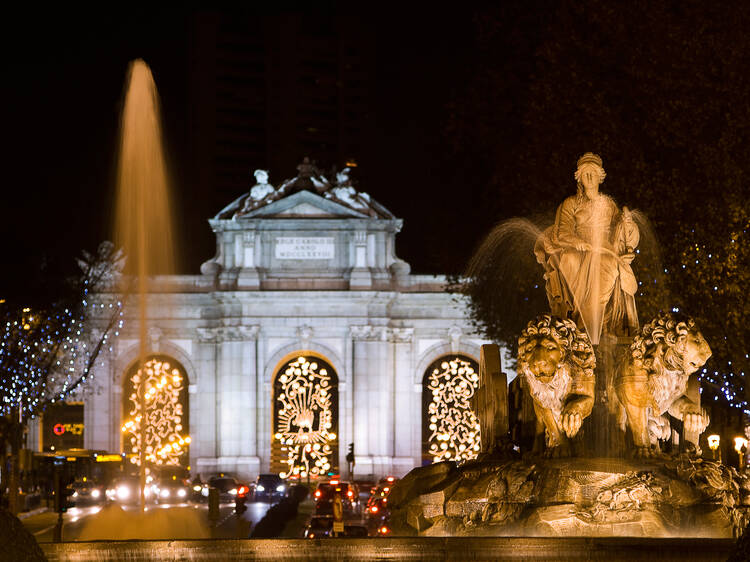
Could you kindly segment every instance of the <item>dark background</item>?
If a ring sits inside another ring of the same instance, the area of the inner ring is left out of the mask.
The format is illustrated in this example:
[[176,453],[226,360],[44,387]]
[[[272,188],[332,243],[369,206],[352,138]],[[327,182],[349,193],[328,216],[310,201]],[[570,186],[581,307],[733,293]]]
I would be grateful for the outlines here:
[[[244,18],[253,31],[253,21],[289,13],[314,27],[316,18],[336,18],[340,13],[335,5],[325,5],[313,14],[291,8],[263,12],[221,13],[179,8],[172,10],[129,8],[118,13],[85,14],[66,11],[19,14],[9,20],[6,48],[4,127],[7,145],[2,215],[3,235],[0,250],[6,265],[0,280],[0,296],[23,296],[46,288],[36,280],[69,270],[74,256],[112,237],[118,123],[128,62],[140,56],[151,66],[161,98],[167,154],[173,186],[181,267],[184,273],[198,273],[199,264],[213,256],[214,240],[206,219],[252,186],[251,171],[272,163],[247,161],[245,187],[232,191],[197,181],[190,102],[196,89],[196,31],[203,18]],[[398,253],[420,272],[459,271],[465,254],[471,251],[480,230],[472,224],[466,234],[465,218],[454,216],[457,210],[468,210],[468,204],[453,205],[468,195],[466,188],[451,182],[455,166],[446,161],[445,107],[456,84],[461,82],[462,66],[472,45],[472,15],[469,9],[441,12],[416,6],[391,13],[382,7],[380,12],[347,14],[362,30],[363,48],[372,54],[365,62],[370,82],[369,132],[366,146],[355,157],[360,164],[355,174],[361,188],[406,221],[398,242]],[[307,153],[289,153],[282,169],[271,169],[271,183],[296,175],[294,167]],[[446,238],[453,238],[450,256],[444,254]],[[344,162],[319,162],[321,167],[342,166]]]
[[[748,73],[748,7],[716,6],[702,2],[548,2],[533,0],[523,2],[452,4],[448,10],[426,3],[380,3],[353,8],[350,3],[321,3],[303,10],[290,3],[241,11],[208,11],[185,5],[169,9],[127,5],[118,11],[33,10],[8,14],[2,41],[4,54],[3,131],[6,143],[0,247],[5,264],[0,280],[0,297],[32,298],[46,292],[59,273],[71,271],[74,256],[112,237],[118,123],[128,62],[140,56],[151,66],[162,101],[166,147],[172,178],[181,271],[193,274],[214,252],[214,240],[206,219],[252,186],[251,170],[269,167],[274,186],[295,174],[294,165],[306,155],[319,160],[320,168],[342,167],[343,149],[320,145],[320,151],[290,141],[299,131],[257,137],[257,149],[227,182],[211,175],[212,163],[220,157],[199,118],[214,90],[205,65],[207,22],[215,22],[272,49],[294,48],[303,53],[310,41],[335,43],[344,31],[363,54],[359,58],[367,96],[357,121],[362,139],[356,150],[358,186],[405,220],[396,251],[419,273],[459,273],[480,239],[499,219],[549,213],[575,188],[572,177],[577,157],[589,149],[602,154],[608,175],[603,189],[620,203],[644,210],[652,221],[657,238],[668,245],[694,224],[721,221],[735,202],[721,201],[730,192],[741,202],[746,188],[750,121]],[[682,249],[674,246],[664,256],[671,270],[680,267]],[[281,22],[295,19],[298,32]],[[284,81],[286,69],[271,79]],[[281,85],[272,92],[294,91]]]

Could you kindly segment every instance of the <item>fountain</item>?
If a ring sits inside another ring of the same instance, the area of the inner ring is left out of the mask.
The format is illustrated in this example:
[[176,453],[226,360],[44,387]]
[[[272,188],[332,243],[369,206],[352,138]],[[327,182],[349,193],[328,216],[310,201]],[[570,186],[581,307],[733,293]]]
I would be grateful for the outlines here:
[[[697,373],[712,353],[692,318],[672,312],[662,313],[640,327],[635,300],[639,285],[630,264],[637,258],[644,216],[617,204],[598,189],[606,174],[600,156],[588,152],[579,159],[575,176],[578,192],[559,204],[553,225],[543,229],[521,218],[501,224],[491,233],[470,262],[467,276],[478,274],[485,265],[509,267],[508,260],[495,253],[524,240],[543,271],[549,312],[528,321],[518,338],[518,377],[507,390],[496,345],[484,345],[480,362],[480,384],[473,406],[482,430],[480,456],[462,464],[443,462],[415,469],[395,486],[389,498],[394,535],[440,536],[611,537],[663,538],[692,537],[730,538],[739,535],[750,519],[750,483],[743,473],[702,456],[699,439],[710,421],[701,405]],[[671,441],[672,451],[663,452],[659,444]]]
[[[162,144],[161,122],[158,95],[151,71],[143,60],[132,61],[129,67],[121,126],[120,154],[118,172],[115,240],[127,255],[126,275],[135,281],[132,292],[138,305],[139,347],[139,365],[144,366],[149,350],[147,303],[150,281],[155,274],[169,275],[175,273],[174,243],[172,233],[172,214],[168,191],[168,178]],[[140,509],[145,510],[145,499],[147,454],[145,433],[147,428],[146,403],[147,399],[146,378],[141,367],[137,376],[138,413],[135,417],[137,447],[139,455],[138,462],[140,469]]]

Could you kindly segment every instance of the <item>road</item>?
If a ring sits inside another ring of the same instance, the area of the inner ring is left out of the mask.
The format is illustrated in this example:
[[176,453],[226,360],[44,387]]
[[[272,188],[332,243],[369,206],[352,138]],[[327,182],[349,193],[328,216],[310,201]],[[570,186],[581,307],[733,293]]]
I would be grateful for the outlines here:
[[[195,538],[201,538],[210,534],[216,538],[237,538],[240,534],[245,538],[249,537],[250,530],[267,512],[271,504],[263,502],[248,502],[246,511],[242,517],[242,523],[238,523],[233,504],[220,504],[219,519],[216,529],[211,534],[207,505],[203,503],[185,503],[152,505],[148,506],[148,510],[171,510],[175,513],[179,511],[183,512],[187,509],[197,510],[198,515],[197,519],[200,523],[201,527],[196,530]],[[67,513],[63,514],[63,542],[81,540],[81,535],[84,527],[94,522],[101,515],[102,506],[97,505],[70,508]],[[57,519],[57,513],[48,511],[24,519],[23,523],[34,535],[38,542],[52,542],[54,530]],[[126,513],[138,513],[138,506],[121,506]],[[113,529],[111,539],[116,540],[122,538],[118,533],[118,529]]]

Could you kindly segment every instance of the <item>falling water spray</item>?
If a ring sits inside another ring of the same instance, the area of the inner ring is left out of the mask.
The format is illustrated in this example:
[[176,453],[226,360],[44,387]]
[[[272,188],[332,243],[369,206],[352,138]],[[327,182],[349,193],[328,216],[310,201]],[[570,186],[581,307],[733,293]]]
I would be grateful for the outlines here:
[[[117,185],[117,199],[115,236],[118,246],[122,247],[127,257],[126,274],[135,280],[134,291],[138,295],[131,295],[138,302],[139,350],[139,368],[143,367],[149,352],[147,300],[154,274],[168,275],[175,273],[171,210],[168,193],[168,178],[163,150],[158,94],[149,66],[139,58],[129,65],[122,113]],[[140,418],[137,422],[139,439],[140,495],[141,510],[145,509],[146,463],[145,433],[148,426],[146,402],[145,376],[141,373],[136,391],[140,401]]]

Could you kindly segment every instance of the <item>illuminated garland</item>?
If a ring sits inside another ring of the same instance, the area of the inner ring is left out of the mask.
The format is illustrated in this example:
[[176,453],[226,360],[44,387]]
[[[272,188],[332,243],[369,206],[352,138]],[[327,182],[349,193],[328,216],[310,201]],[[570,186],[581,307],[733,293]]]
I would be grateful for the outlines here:
[[480,448],[480,426],[477,418],[470,407],[470,401],[478,386],[479,377],[470,361],[457,357],[450,360],[445,359],[436,364],[428,376],[426,383],[426,391],[433,397],[427,408],[430,434],[428,439],[429,453],[434,463],[447,460],[462,461],[476,458]]
[[[19,309],[8,308],[4,301],[0,302],[0,311],[4,317],[0,331],[0,415],[9,415],[20,410],[20,417],[24,419],[36,416],[46,405],[63,401],[88,381],[99,353],[107,348],[111,352],[111,335],[117,337],[123,325],[122,301],[106,303],[88,301],[89,296],[88,283],[84,281],[81,302],[75,309],[67,307],[53,307],[51,313],[26,307]],[[106,329],[99,335],[93,335],[88,323],[97,317],[101,318],[103,314],[109,314],[109,319],[105,319]]]
[[324,474],[332,468],[332,450],[331,444],[337,437],[334,431],[333,395],[335,383],[326,368],[321,368],[315,358],[298,357],[283,368],[277,379],[279,384],[275,400],[277,407],[274,439],[279,441],[287,458],[281,461],[288,465],[288,469],[280,474],[282,478],[297,476],[302,478]]
[[145,424],[145,446],[146,460],[157,465],[179,465],[181,457],[187,453],[191,438],[182,434],[183,427],[182,423],[183,407],[180,396],[184,388],[182,375],[179,369],[172,367],[169,362],[153,358],[145,363],[144,367],[133,374],[130,379],[132,393],[128,396],[133,408],[129,412],[131,419],[123,424],[122,431],[130,434],[131,452],[135,455],[130,459],[133,464],[140,464],[139,454],[141,446],[141,433],[138,428],[142,419],[140,399],[138,393],[141,383],[141,378],[145,369],[145,395],[146,399]]

